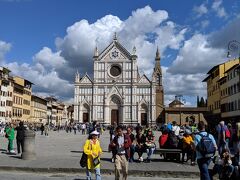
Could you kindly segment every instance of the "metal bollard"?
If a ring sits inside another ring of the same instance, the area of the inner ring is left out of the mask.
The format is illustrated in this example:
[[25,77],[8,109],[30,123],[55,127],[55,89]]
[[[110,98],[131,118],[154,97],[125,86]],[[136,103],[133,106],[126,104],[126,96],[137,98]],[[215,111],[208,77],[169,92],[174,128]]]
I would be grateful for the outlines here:
[[34,160],[36,159],[35,146],[35,132],[31,130],[25,130],[24,141],[24,150],[21,157],[24,160]]

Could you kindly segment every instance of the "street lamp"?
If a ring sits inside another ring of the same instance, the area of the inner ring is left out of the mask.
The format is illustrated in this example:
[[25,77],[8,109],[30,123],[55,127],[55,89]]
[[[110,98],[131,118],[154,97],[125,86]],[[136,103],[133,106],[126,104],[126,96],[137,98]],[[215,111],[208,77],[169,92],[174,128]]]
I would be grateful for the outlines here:
[[[186,102],[184,98],[183,99],[183,95],[176,95],[176,99],[177,98],[179,102],[184,104]],[[180,122],[180,125],[182,125],[182,121],[181,112],[181,103],[179,106]]]
[[228,50],[227,57],[230,58],[231,56],[231,51],[234,52],[238,51],[238,58],[240,62],[240,42],[237,41],[237,40],[233,40],[229,42],[228,45]]

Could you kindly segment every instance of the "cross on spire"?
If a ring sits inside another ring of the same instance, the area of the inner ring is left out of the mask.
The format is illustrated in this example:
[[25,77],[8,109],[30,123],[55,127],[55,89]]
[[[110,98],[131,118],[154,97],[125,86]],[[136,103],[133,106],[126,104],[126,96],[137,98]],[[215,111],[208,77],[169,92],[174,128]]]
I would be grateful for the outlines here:
[[113,41],[117,41],[117,34],[118,33],[114,32]]

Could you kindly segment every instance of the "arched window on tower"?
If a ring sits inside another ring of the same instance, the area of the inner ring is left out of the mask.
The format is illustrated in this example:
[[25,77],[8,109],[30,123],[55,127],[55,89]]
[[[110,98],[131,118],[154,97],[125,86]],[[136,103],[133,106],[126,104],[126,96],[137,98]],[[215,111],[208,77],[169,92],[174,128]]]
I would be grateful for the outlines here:
[[161,87],[162,83],[162,76],[159,74],[157,74],[157,81],[156,81],[158,85],[160,85]]

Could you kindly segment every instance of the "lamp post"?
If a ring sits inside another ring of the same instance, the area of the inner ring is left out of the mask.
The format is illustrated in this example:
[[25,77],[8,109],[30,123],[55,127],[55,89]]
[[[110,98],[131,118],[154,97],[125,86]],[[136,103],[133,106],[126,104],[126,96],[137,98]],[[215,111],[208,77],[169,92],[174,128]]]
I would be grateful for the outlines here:
[[[183,102],[185,103],[185,98],[184,100],[183,95],[176,95],[176,97],[180,102],[181,103]],[[180,103],[179,107],[180,123],[180,125],[182,125],[182,121],[181,112],[181,105]]]
[[237,41],[237,40],[233,40],[229,42],[228,45],[228,50],[227,57],[231,57],[231,52],[230,54],[231,50],[233,52],[237,52],[238,50],[238,58],[240,63],[240,42]]

